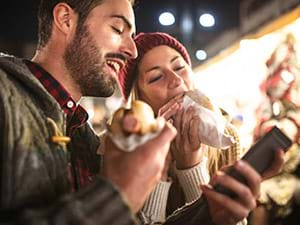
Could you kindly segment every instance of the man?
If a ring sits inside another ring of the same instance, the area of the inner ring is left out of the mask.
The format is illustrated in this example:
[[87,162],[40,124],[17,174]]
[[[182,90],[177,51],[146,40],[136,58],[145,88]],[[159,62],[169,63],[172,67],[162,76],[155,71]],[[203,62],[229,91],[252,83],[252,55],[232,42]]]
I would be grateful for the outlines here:
[[[131,211],[139,208],[157,180],[169,145],[176,132],[172,127],[166,124],[161,136],[150,142],[134,154],[116,154],[112,151],[114,161],[104,170],[106,176],[111,182],[95,175],[99,172],[100,161],[95,154],[99,141],[86,122],[87,114],[77,103],[82,96],[110,96],[114,91],[118,70],[125,65],[126,59],[136,57],[136,49],[132,37],[135,31],[133,10],[129,0],[78,0],[60,1],[42,0],[39,9],[39,39],[38,48],[32,62],[5,56],[1,57],[0,93],[1,161],[1,222],[27,224],[133,224],[133,217]],[[129,179],[136,171],[136,166],[145,176]],[[135,158],[145,158],[143,154],[148,154],[150,159],[156,158],[151,163],[144,160],[135,160]],[[140,182],[144,185],[144,189],[140,189]]]
[[[0,217],[0,224],[60,224],[107,224],[111,225],[134,224],[136,220],[132,212],[138,211],[160,177],[171,140],[177,135],[175,129],[167,123],[159,136],[143,145],[131,153],[120,152],[108,139],[102,176],[98,175],[101,159],[96,156],[99,140],[87,123],[87,112],[77,103],[82,96],[106,97],[113,93],[117,75],[128,59],[137,57],[136,48],[132,38],[135,32],[134,17],[131,2],[127,0],[68,0],[62,1],[42,0],[39,9],[39,41],[36,53],[31,61],[4,55],[0,56],[0,143],[1,157],[0,202],[1,206]],[[201,200],[172,217],[166,223],[173,224],[182,224],[211,223],[206,207]],[[248,207],[238,217],[234,214],[226,215],[221,207],[230,207],[222,202],[222,196],[212,197],[214,191],[204,190],[209,201],[210,211],[216,209],[218,224],[224,224],[220,218],[231,218],[234,222],[239,220],[253,208],[254,204]],[[250,171],[253,181],[260,177],[245,164],[244,171]],[[226,184],[226,176],[221,175],[214,178],[217,183]],[[249,199],[256,199],[251,192],[247,193]],[[254,182],[255,189],[259,188],[259,182]]]

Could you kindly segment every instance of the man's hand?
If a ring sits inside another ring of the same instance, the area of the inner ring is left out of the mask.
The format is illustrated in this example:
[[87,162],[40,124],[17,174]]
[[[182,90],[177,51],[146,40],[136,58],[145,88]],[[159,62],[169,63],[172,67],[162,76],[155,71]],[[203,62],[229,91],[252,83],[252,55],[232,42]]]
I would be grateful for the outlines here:
[[212,178],[211,183],[213,185],[218,183],[236,193],[237,197],[233,199],[225,195],[220,193],[213,190],[210,185],[206,185],[200,186],[208,202],[210,212],[213,222],[217,225],[234,225],[248,216],[248,215],[256,206],[256,200],[259,196],[260,190],[261,176],[249,165],[245,162],[239,160],[234,166],[239,173],[244,176],[247,181],[248,186],[242,183],[227,175],[223,172],[219,172]]
[[[134,212],[137,212],[142,206],[144,202],[159,180],[160,180],[165,163],[166,158],[169,151],[171,141],[172,141],[176,134],[175,128],[166,122],[165,126],[161,132],[157,137],[138,147],[132,152],[124,152],[116,147],[108,137],[106,140],[106,148],[104,156],[104,164],[103,175],[120,189],[120,191]],[[123,122],[123,127],[128,131],[132,130],[134,133],[135,126],[128,122],[128,128],[127,123]],[[124,121],[134,119],[125,117]]]

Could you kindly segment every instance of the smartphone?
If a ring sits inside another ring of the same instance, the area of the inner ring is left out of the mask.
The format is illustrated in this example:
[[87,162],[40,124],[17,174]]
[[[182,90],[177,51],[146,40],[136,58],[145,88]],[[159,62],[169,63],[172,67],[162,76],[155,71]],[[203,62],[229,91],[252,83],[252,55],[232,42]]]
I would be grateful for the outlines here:
[[[274,126],[273,128],[254,144],[243,157],[242,159],[248,163],[261,175],[266,169],[270,167],[273,161],[274,157],[276,151],[280,149],[287,151],[292,144],[292,142],[278,127]],[[232,168],[225,172],[231,176],[243,183],[247,184],[246,179],[233,168]],[[234,198],[236,194],[224,187],[220,185],[214,185],[214,189],[220,192],[228,195]]]

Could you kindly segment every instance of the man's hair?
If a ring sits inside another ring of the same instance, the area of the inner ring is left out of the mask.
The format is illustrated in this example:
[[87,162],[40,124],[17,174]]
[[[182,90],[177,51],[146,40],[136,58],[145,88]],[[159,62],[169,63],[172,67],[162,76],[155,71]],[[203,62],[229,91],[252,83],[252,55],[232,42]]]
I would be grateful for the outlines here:
[[[106,0],[41,0],[40,3],[38,13],[38,48],[41,48],[45,46],[49,40],[51,35],[52,28],[53,22],[53,10],[55,6],[59,3],[63,2],[69,5],[74,11],[78,13],[78,27],[81,27],[84,23],[91,10],[102,3],[104,1],[108,1]],[[135,0],[129,0],[129,1],[133,6],[135,2]]]

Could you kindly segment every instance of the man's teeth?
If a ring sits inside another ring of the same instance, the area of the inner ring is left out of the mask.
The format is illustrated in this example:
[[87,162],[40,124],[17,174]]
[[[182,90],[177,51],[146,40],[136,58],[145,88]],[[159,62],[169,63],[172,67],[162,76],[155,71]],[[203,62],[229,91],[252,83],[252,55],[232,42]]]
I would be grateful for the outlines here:
[[107,64],[112,67],[113,67],[113,68],[117,73],[120,69],[120,65],[117,63],[113,61],[109,60],[107,60]]

